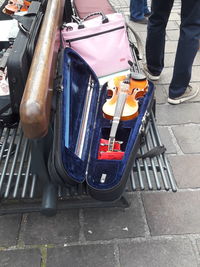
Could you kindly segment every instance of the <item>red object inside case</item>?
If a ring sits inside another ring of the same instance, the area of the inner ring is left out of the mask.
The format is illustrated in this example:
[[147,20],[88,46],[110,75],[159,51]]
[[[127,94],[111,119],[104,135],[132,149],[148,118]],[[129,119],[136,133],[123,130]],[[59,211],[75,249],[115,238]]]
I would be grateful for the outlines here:
[[108,151],[108,146],[109,140],[104,139],[100,139],[100,144],[98,154],[98,159],[103,160],[122,160],[123,157],[125,152],[121,151],[121,144],[116,141],[114,144],[114,151]]

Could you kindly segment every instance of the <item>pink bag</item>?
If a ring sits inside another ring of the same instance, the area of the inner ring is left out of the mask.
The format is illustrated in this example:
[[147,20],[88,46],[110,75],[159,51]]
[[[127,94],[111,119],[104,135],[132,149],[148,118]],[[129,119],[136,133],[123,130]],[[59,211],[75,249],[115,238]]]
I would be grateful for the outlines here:
[[[97,75],[99,77],[105,76],[117,72],[129,69],[131,65],[127,64],[130,59],[132,62],[132,56],[126,31],[125,21],[121,13],[117,13],[109,14],[105,16],[100,12],[96,12],[86,17],[78,23],[67,23],[62,31],[62,35],[64,43],[64,47],[68,46],[75,50],[79,54],[80,54],[91,67]],[[85,20],[94,15],[100,15],[87,21]]]

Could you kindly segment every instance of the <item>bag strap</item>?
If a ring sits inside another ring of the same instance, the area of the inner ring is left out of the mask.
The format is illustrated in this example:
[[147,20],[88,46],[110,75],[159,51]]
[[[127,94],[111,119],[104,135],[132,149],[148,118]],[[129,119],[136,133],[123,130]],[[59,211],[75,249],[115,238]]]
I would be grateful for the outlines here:
[[126,23],[127,32],[128,34],[130,43],[133,47],[134,49],[135,47],[134,43],[130,41],[131,39],[129,35],[129,30],[132,33],[136,41],[137,47],[137,54],[138,60],[142,60],[143,58],[143,46],[140,36],[138,34],[133,28],[130,24]]
[[150,158],[161,155],[162,154],[166,151],[166,149],[164,145],[160,145],[162,146],[157,146],[153,148],[144,154],[143,155],[139,153],[137,153],[136,158],[137,159],[142,158],[140,159],[144,159],[148,157]]
[[20,30],[26,34],[30,34],[31,28],[35,18],[39,12],[41,8],[41,3],[36,1],[33,1],[30,6],[28,10],[28,13],[23,16],[14,15],[13,18],[17,20],[18,22],[18,26]]
[[92,13],[84,17],[80,22],[78,26],[78,29],[82,29],[86,27],[84,26],[83,22],[85,21],[89,18],[93,16],[98,16],[98,15],[102,16],[102,24],[107,23],[109,22],[108,18],[104,13],[100,12],[96,12]]

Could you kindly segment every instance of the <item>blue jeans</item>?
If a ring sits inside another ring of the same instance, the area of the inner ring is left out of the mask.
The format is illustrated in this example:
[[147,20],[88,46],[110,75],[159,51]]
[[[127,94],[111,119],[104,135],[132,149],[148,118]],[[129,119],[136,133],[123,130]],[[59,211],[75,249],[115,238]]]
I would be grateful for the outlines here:
[[[180,35],[177,48],[174,66],[173,75],[169,88],[169,97],[174,98],[183,95],[190,81],[191,77],[192,65],[195,57],[199,48],[200,32],[200,0],[182,0],[181,12],[181,16]],[[162,72],[164,65],[165,35],[166,31],[166,27],[168,20],[174,1],[175,0],[152,0],[151,15],[149,19],[147,31],[146,48],[146,54],[147,66],[150,72],[155,75],[158,75]]]
[[145,14],[149,14],[150,12],[147,5],[147,0],[131,0],[130,5],[130,17],[134,19],[139,20],[143,19]]

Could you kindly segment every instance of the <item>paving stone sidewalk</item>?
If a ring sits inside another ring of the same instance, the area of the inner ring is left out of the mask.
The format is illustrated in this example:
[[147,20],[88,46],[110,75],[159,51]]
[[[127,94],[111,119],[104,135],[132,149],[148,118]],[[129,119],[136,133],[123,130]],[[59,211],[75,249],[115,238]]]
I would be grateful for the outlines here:
[[[175,0],[173,10],[167,28],[166,44],[165,67],[160,80],[156,84],[156,93],[157,107],[156,111],[157,123],[163,142],[167,148],[168,158],[177,182],[178,192],[176,193],[162,191],[158,192],[152,191],[136,192],[127,194],[132,205],[127,209],[114,208],[90,209],[79,209],[60,211],[53,217],[44,217],[40,213],[8,215],[0,216],[0,267],[82,267],[177,267],[200,267],[200,111],[200,94],[193,100],[187,103],[176,106],[167,104],[167,92],[172,73],[174,57],[179,33],[180,15],[180,0]],[[200,88],[200,53],[199,51],[194,63],[191,84]],[[129,0],[111,0],[112,4],[120,11],[129,17]],[[146,25],[133,24],[144,44],[146,35]]]

